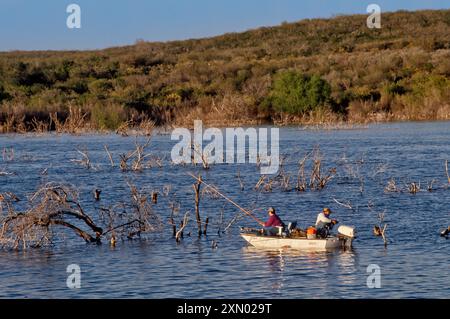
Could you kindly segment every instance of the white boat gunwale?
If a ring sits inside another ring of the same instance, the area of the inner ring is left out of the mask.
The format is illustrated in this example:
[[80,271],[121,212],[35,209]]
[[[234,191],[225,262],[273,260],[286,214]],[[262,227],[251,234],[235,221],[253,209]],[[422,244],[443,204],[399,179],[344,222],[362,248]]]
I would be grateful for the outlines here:
[[[249,244],[255,247],[260,248],[279,249],[283,249],[290,248],[288,249],[311,250],[311,249],[318,250],[323,250],[341,248],[346,246],[346,239],[342,237],[332,236],[325,238],[310,239],[302,237],[298,238],[292,238],[273,235],[261,235],[253,233],[240,233],[241,237]],[[349,244],[351,245],[351,240]]]

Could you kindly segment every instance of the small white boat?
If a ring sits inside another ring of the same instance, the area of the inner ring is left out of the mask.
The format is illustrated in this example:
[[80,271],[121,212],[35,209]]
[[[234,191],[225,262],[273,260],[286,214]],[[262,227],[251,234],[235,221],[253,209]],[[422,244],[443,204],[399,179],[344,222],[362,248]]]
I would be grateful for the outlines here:
[[243,229],[240,235],[245,240],[251,245],[257,248],[270,249],[285,249],[306,250],[317,251],[330,250],[340,248],[347,248],[351,247],[353,239],[355,238],[355,233],[353,227],[341,226],[338,230],[339,235],[325,238],[307,239],[309,238],[291,238],[287,235],[262,235],[257,230]]

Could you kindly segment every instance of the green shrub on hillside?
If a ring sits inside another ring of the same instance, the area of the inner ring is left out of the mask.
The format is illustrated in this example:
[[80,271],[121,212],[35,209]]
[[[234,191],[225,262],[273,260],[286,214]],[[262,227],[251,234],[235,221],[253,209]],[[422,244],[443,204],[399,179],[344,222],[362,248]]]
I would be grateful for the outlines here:
[[310,76],[301,74],[294,71],[289,71],[278,74],[275,78],[270,97],[270,102],[274,110],[296,115],[300,115],[324,105],[330,100],[331,92],[331,87],[327,82],[316,75]]
[[98,103],[93,106],[91,110],[91,123],[97,128],[103,130],[107,129],[112,130],[117,129],[120,125],[122,123],[126,120],[126,115],[124,109],[119,105],[105,105]]

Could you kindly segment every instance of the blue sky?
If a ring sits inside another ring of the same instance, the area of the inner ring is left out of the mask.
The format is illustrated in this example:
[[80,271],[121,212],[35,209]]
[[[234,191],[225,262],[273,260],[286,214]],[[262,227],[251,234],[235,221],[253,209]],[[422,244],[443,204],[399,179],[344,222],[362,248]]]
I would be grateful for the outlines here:
[[[365,1],[345,0],[170,0],[17,0],[0,0],[0,51],[15,50],[80,49],[93,49],[132,44],[138,39],[150,41],[161,41],[203,37],[245,30],[261,26],[276,25],[284,21],[297,21],[305,18],[328,17],[338,14],[366,13],[367,4],[375,3],[381,6],[382,11],[450,8],[450,0],[369,0]],[[81,29],[68,29],[66,25],[67,16],[66,7],[73,2],[81,6]]]

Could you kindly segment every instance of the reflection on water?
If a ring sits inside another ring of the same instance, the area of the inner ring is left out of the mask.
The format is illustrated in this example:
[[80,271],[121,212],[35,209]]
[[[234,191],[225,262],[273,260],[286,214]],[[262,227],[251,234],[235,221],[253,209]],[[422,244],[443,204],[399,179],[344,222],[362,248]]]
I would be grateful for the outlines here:
[[[49,298],[117,298],[121,297],[134,298],[356,298],[419,297],[448,298],[450,241],[439,237],[438,231],[449,223],[448,206],[450,199],[443,163],[450,158],[450,126],[448,122],[437,123],[401,123],[373,126],[365,130],[319,131],[302,131],[295,127],[280,129],[280,153],[291,155],[284,160],[284,169],[295,176],[298,170],[298,159],[319,144],[325,169],[337,167],[338,174],[322,192],[257,192],[252,189],[260,177],[259,170],[252,165],[217,165],[202,173],[205,178],[243,206],[265,209],[269,206],[275,206],[285,221],[298,221],[301,228],[314,223],[317,214],[325,205],[335,211],[335,217],[343,223],[356,226],[360,237],[354,242],[354,250],[329,252],[267,251],[248,247],[239,234],[238,226],[254,227],[252,219],[243,219],[222,236],[216,235],[222,207],[226,224],[236,215],[236,210],[222,201],[209,199],[201,201],[201,218],[210,217],[209,238],[186,237],[179,245],[172,239],[170,227],[146,241],[119,241],[116,247],[87,245],[66,232],[66,244],[58,243],[48,249],[23,252],[0,251],[0,297]],[[170,214],[169,203],[175,198],[181,203],[179,221],[184,213],[193,207],[192,180],[186,173],[187,167],[171,165],[145,170],[138,174],[124,173],[112,167],[102,145],[107,145],[113,156],[129,152],[135,138],[110,135],[78,136],[0,136],[0,148],[15,148],[16,160],[5,163],[0,157],[0,167],[17,174],[0,178],[0,193],[12,191],[20,198],[25,198],[39,186],[49,181],[70,182],[79,189],[82,206],[96,218],[99,207],[130,201],[126,180],[131,179],[138,187],[162,192],[166,185],[173,185],[171,196],[160,196],[155,209],[165,221]],[[434,179],[434,192],[422,191],[413,196],[408,193],[385,193],[384,188],[391,177],[401,185],[413,181],[425,183]],[[385,250],[382,241],[371,234],[372,226],[378,222],[378,215],[367,209],[368,202],[373,203],[376,211],[386,210],[388,238],[392,241]],[[74,291],[66,288],[66,267],[74,262],[82,268],[82,289]],[[173,143],[168,136],[154,136],[151,146],[152,154],[168,159]],[[374,290],[366,287],[368,264],[380,265],[382,273],[382,288]],[[91,161],[99,168],[89,171],[69,161],[78,156],[76,149],[88,148]],[[351,176],[352,169],[364,175],[364,194],[360,193],[360,180]],[[94,203],[91,191],[96,188],[102,189],[102,200]],[[333,199],[352,204],[352,210],[337,205]],[[238,168],[246,190],[242,192],[236,175]],[[196,234],[196,223],[191,221],[188,230]],[[217,249],[212,248],[212,240],[217,242]],[[39,174],[48,167],[48,175]],[[256,211],[259,217],[265,218],[261,211]],[[18,203],[25,209],[25,200]]]
[[270,250],[258,249],[250,246],[242,249],[242,251],[246,260],[251,260],[251,264],[256,263],[267,263],[268,267],[268,276],[271,280],[271,290],[279,294],[283,288],[283,284],[285,279],[283,274],[286,262],[283,250]]
[[[285,249],[273,250],[275,249],[263,249],[249,246],[242,249],[245,262],[251,265],[256,265],[267,264],[267,275],[272,281],[270,286],[272,291],[280,294],[283,293],[283,288],[291,288],[293,284],[302,283],[304,288],[311,287],[311,297],[321,297],[323,292],[330,289],[330,281],[333,285],[344,285],[351,286],[356,284],[356,257],[353,249],[343,250],[339,249],[331,251],[324,251],[320,252]],[[313,283],[306,279],[312,277]]]

